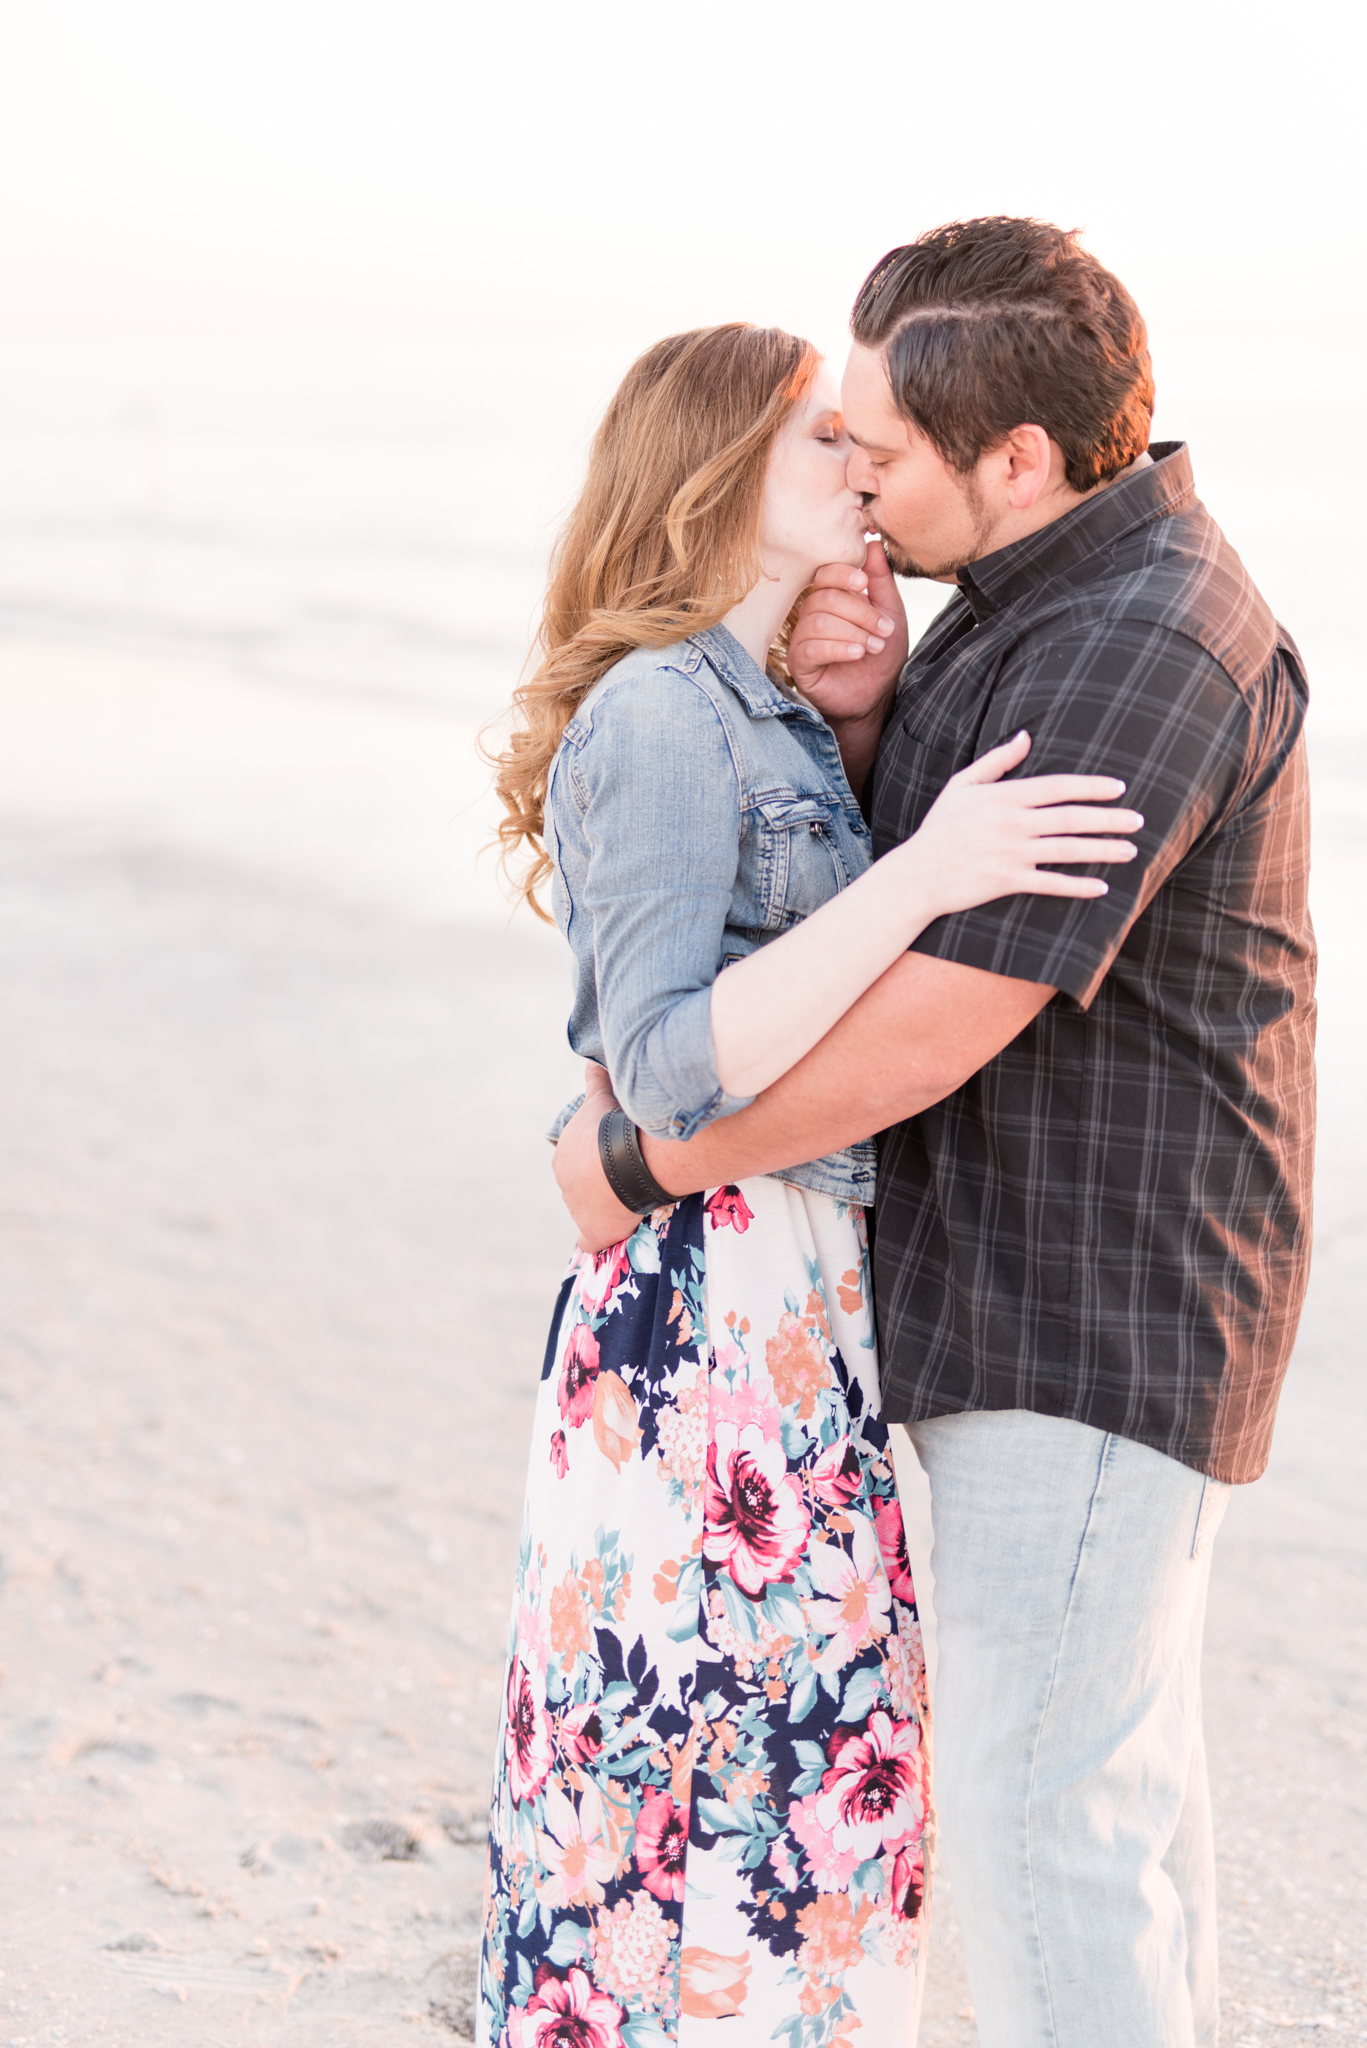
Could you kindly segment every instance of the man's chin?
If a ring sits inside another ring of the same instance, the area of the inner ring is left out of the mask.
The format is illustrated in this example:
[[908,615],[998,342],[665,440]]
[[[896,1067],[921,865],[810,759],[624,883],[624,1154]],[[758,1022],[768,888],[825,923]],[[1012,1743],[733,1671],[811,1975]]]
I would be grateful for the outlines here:
[[885,532],[881,536],[889,564],[896,576],[908,579],[934,579],[945,572],[926,566],[901,549]]
[[944,583],[956,583],[961,570],[968,567],[991,551],[990,536],[985,535],[975,544],[973,551],[939,563],[931,564],[916,559],[901,548],[884,533],[880,536],[891,568],[896,576],[908,579],[935,580]]

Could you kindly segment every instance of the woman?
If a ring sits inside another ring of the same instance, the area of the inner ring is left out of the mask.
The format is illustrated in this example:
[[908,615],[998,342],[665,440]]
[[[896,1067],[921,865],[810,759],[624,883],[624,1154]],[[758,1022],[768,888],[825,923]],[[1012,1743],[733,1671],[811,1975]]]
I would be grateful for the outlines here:
[[[513,2048],[632,2048],[701,2041],[723,2019],[731,2043],[893,2043],[913,2036],[924,1947],[929,1804],[927,1722],[919,1630],[879,1392],[863,1211],[875,1183],[869,1144],[660,1207],[608,1254],[573,1257],[552,1326],[539,1397],[497,1766],[481,1980],[480,2040]],[[1035,864],[1130,857],[1125,843],[1059,834],[1134,830],[1134,813],[1044,810],[1036,784],[997,780],[1025,757],[1024,734],[954,779],[916,836],[876,865],[830,729],[785,681],[784,624],[819,564],[865,560],[863,502],[845,483],[846,440],[833,383],[808,343],[736,324],[670,338],[638,360],[610,405],[552,569],[536,674],[514,699],[521,723],[498,767],[506,850],[530,852],[526,896],[546,877],[577,968],[570,1042],[604,1066],[633,1120],[681,1139],[740,1107],[797,1061],[934,917],[1017,889],[1090,896],[1106,885]],[[1119,784],[1075,777],[1066,796],[1113,799]]]

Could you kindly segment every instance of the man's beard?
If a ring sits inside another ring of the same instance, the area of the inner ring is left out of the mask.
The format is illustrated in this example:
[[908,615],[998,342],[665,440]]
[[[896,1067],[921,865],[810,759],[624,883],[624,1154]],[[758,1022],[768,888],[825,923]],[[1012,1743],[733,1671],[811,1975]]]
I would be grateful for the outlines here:
[[922,562],[910,555],[883,528],[879,529],[889,564],[896,576],[911,579],[955,581],[960,571],[992,551],[993,523],[987,515],[976,477],[971,475],[964,479],[962,487],[965,501],[974,521],[974,531],[967,551],[936,563]]

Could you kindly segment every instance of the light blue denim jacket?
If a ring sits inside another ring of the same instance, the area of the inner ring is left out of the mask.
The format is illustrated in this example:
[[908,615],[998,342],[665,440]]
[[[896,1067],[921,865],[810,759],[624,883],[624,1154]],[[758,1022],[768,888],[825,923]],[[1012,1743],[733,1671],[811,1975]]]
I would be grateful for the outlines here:
[[[717,973],[812,913],[871,863],[870,835],[845,777],[835,738],[821,717],[766,676],[727,629],[720,625],[669,648],[632,652],[603,676],[568,725],[548,777],[545,842],[555,865],[552,895],[555,917],[574,954],[575,998],[567,1034],[575,1052],[606,1066],[620,1101],[645,1131],[684,1140],[753,1099],[728,1095],[718,1080],[710,1018],[710,990]],[[871,1204],[877,1175],[874,1145],[868,1142],[780,1172],[776,1178],[851,1201]],[[556,1137],[577,1105],[571,1104],[551,1130]]]

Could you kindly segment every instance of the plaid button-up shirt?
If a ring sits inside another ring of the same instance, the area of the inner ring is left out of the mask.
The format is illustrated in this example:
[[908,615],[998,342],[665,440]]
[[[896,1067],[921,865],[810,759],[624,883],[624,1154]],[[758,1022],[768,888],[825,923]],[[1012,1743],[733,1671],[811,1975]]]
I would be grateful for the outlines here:
[[1144,1443],[1223,1480],[1248,1481],[1261,1474],[1308,1273],[1313,1126],[1314,944],[1308,909],[1308,785],[1302,729],[1308,695],[1299,657],[1194,492],[1186,448],[1168,443],[1142,468],[1039,532],[974,564],[907,664],[877,761],[870,807],[877,853],[912,833],[949,775],[1023,726],[1034,738],[1022,775],[1067,771],[1120,775],[1146,821],[1134,864],[1105,869],[1110,895],[1087,902],[1020,895],[937,921],[915,949],[1060,991],[1019,1037],[954,1095],[881,1137],[875,1261],[887,1417],[909,1421],[962,1410],[1022,1408],[1082,1421]]

